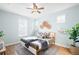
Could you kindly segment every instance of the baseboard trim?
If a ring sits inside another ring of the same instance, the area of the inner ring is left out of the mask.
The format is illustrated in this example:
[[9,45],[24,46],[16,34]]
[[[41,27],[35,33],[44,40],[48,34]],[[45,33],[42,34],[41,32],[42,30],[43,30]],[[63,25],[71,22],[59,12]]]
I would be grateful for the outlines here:
[[9,46],[14,45],[20,43],[20,41],[16,41],[18,42],[14,42],[7,44],[5,44],[5,46]]

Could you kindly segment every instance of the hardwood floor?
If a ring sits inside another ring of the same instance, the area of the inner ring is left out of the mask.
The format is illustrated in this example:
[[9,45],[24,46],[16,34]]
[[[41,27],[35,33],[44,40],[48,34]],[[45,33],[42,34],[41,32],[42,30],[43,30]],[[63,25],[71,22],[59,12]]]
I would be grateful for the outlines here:
[[6,55],[16,55],[15,48],[16,45],[10,45],[12,46],[7,46],[6,49]]
[[71,55],[71,54],[68,49],[60,46],[55,45],[51,45],[53,46],[51,47],[56,49],[58,47],[60,48],[56,51],[56,55]]
[[[55,52],[53,53],[56,55],[71,55],[71,54],[68,50],[67,48],[62,47],[55,45],[50,46],[53,48],[54,48],[55,51],[58,47],[59,49]],[[6,55],[18,55],[15,50],[16,45],[19,45],[17,44],[15,45],[9,46],[6,47]],[[18,48],[17,47],[17,49],[18,49]]]

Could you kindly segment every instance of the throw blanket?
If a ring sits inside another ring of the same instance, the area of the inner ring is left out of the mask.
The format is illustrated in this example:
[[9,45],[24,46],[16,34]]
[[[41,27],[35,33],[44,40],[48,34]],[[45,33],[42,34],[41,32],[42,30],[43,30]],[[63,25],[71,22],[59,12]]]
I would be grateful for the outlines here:
[[41,46],[42,49],[47,49],[48,48],[48,44],[47,41],[39,39],[36,40],[41,44],[42,48]]
[[37,40],[29,39],[31,40],[27,39],[29,40],[22,39],[20,40],[24,42],[26,47],[28,48],[29,47],[31,42],[35,41]]
[[[41,49],[45,49],[48,48],[48,44],[47,41],[39,39],[35,39],[35,40],[32,39],[28,40],[30,39],[26,40],[22,39],[20,40],[24,42],[26,47],[28,48],[30,45],[30,44],[34,44],[35,41],[38,41],[39,44],[41,44]],[[38,47],[40,46],[36,44]]]

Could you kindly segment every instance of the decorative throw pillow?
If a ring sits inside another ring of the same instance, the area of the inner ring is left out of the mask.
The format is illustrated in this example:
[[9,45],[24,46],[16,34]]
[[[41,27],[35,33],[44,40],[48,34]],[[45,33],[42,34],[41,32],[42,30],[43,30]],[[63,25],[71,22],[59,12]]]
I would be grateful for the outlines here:
[[50,33],[45,33],[47,32],[42,33],[44,32],[40,32],[36,35],[40,38],[44,38],[42,39],[49,38]]

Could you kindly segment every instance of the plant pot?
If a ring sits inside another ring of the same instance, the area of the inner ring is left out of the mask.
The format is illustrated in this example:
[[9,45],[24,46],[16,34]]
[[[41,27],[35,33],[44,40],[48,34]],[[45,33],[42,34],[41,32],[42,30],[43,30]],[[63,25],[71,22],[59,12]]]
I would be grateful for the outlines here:
[[71,46],[76,47],[75,41],[73,41],[73,44],[72,42]]

